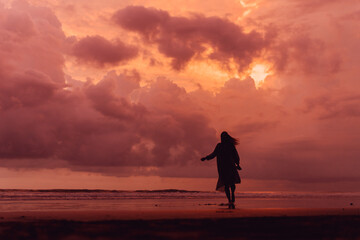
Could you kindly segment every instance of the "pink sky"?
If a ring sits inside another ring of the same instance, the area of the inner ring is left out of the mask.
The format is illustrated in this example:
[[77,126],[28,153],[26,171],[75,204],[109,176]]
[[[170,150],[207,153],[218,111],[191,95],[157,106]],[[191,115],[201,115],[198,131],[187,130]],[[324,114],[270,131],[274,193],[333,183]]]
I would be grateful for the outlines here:
[[0,1],[0,173],[0,188],[77,188],[144,189],[174,188],[206,190],[214,190],[217,175],[215,162],[200,162],[200,158],[210,153],[219,139],[219,135],[224,129],[241,141],[238,149],[241,159],[243,185],[239,186],[244,191],[358,191],[360,162],[360,115],[359,48],[360,5],[358,0],[340,1],[318,0],[314,1],[292,0],[221,1],[217,0],[204,1],[80,0],[74,2],[45,0]]

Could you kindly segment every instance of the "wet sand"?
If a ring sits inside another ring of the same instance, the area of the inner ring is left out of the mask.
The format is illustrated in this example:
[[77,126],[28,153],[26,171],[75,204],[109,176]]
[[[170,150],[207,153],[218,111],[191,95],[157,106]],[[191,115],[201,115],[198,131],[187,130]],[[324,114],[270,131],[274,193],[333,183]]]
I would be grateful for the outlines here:
[[146,210],[138,211],[134,210],[102,211],[37,211],[15,212],[0,212],[0,239],[128,239],[360,239],[360,208],[332,208],[312,209],[308,208],[288,209],[240,209],[230,210],[220,207],[216,209],[182,210]]

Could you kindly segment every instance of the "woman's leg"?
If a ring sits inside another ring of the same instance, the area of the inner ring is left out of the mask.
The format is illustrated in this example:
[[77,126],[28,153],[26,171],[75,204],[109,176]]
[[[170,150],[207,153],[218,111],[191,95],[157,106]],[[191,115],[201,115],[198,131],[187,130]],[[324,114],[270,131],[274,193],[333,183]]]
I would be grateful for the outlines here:
[[236,188],[234,183],[232,186],[231,184],[231,191],[232,195],[231,193],[232,197],[231,202],[233,202],[234,204],[235,200],[235,190]]
[[225,191],[227,198],[230,204],[231,201],[230,196],[230,191],[229,187],[230,189],[229,185],[225,185]]

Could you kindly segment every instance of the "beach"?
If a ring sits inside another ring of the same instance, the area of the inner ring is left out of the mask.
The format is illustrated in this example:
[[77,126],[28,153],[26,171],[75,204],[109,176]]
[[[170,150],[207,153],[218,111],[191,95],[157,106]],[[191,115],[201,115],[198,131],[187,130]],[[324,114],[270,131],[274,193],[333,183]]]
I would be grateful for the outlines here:
[[50,211],[12,212],[0,213],[0,239],[137,239],[360,239],[360,220],[359,209],[354,208],[342,209],[242,209],[230,210],[220,205],[217,209],[199,210],[148,210],[138,211],[134,210],[102,211]]
[[69,190],[0,190],[0,239],[63,239],[67,240],[86,239],[196,239],[360,239],[360,197],[359,193],[242,193],[236,195],[236,209],[228,209],[224,202],[225,198],[223,193],[174,190],[144,191]]

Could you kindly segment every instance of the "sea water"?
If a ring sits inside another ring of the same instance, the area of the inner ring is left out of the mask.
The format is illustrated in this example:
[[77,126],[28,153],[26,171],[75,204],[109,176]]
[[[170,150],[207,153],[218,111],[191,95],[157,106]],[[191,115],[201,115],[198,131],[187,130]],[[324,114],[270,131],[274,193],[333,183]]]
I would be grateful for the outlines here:
[[[21,211],[52,211],[75,210],[125,210],[158,209],[206,209],[217,208],[223,205],[227,202],[224,192],[191,191],[171,189],[149,191],[145,190],[131,191],[109,190],[19,190],[4,189],[0,191],[0,212]],[[359,208],[360,204],[360,193],[353,192],[349,193],[330,193],[326,192],[322,193],[260,192],[236,192],[236,202],[237,208],[338,208],[353,207]]]

